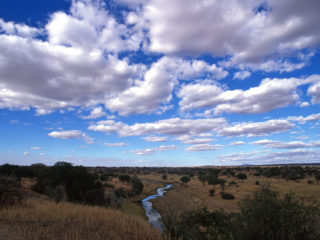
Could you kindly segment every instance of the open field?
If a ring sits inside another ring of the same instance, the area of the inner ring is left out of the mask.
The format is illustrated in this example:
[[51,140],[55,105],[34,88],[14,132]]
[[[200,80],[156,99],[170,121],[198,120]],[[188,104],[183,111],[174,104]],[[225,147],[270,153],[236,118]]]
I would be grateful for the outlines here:
[[[219,177],[226,180],[225,189],[224,191],[233,194],[236,198],[233,200],[225,200],[220,197],[221,185],[216,185],[215,188],[215,193],[213,197],[209,196],[209,190],[214,188],[214,186],[206,184],[204,186],[195,175],[187,185],[188,186],[183,186],[180,181],[181,175],[168,175],[168,182],[174,184],[174,188],[167,193],[166,193],[164,197],[160,199],[155,199],[153,202],[154,207],[161,212],[170,211],[173,209],[179,213],[189,210],[206,207],[210,210],[217,210],[222,209],[228,212],[233,212],[238,211],[238,202],[245,198],[246,196],[251,194],[259,188],[259,185],[269,184],[273,188],[281,193],[293,193],[298,197],[304,199],[306,203],[320,203],[320,184],[315,182],[313,177],[307,177],[298,182],[277,178],[270,178],[259,176],[248,175],[248,179],[242,181],[235,177],[224,177],[226,176]],[[146,178],[161,181],[161,175],[151,175]],[[231,181],[238,183],[236,185],[228,186]],[[256,181],[260,181],[258,186],[256,185]],[[309,184],[308,181],[313,181],[313,184]]]

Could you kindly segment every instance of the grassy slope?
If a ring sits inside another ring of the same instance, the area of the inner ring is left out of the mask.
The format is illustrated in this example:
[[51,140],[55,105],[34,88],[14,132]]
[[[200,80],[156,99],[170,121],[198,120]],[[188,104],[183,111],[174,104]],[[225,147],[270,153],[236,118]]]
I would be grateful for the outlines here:
[[62,203],[56,203],[46,200],[34,199],[30,199],[24,207],[4,209],[0,211],[0,226],[6,227],[10,226],[10,232],[14,233],[9,239],[55,239],[64,240],[111,239],[154,239],[161,239],[160,233],[151,227],[150,224],[143,219],[130,216],[123,214],[119,211],[100,207],[93,207],[73,204],[64,202]]

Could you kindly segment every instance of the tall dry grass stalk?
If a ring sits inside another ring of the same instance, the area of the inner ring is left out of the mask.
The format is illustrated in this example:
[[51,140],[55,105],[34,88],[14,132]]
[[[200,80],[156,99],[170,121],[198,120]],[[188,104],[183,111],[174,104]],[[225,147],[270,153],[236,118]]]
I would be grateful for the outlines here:
[[41,200],[31,199],[22,207],[15,207],[0,210],[0,224],[10,225],[11,230],[15,232],[21,239],[28,240],[44,239],[61,240],[92,240],[105,239],[120,240],[124,239],[129,240],[137,240],[150,239],[154,240],[161,239],[161,234],[155,229],[150,226],[145,220],[125,215],[116,210],[108,209],[100,207],[95,207],[79,205],[68,203],[57,203]]

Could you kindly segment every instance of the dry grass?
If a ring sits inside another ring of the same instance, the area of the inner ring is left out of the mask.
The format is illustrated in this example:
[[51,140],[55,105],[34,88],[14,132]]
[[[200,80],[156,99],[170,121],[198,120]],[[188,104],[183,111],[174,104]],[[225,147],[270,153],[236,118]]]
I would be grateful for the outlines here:
[[[282,179],[248,176],[248,179],[243,182],[237,178],[231,177],[223,177],[227,182],[225,189],[225,192],[231,193],[235,196],[235,200],[225,200],[220,197],[221,188],[219,184],[215,188],[215,195],[211,198],[208,191],[214,187],[206,184],[204,187],[201,182],[195,177],[193,177],[186,187],[176,183],[174,189],[165,194],[164,198],[153,200],[153,204],[156,209],[163,213],[174,210],[178,214],[188,210],[206,207],[210,210],[217,210],[222,209],[227,212],[234,212],[238,211],[238,202],[245,198],[248,195],[252,194],[259,186],[255,185],[256,180],[260,182],[260,185],[265,184],[270,184],[275,189],[281,193],[293,193],[298,197],[302,198],[308,203],[320,203],[320,184],[315,183],[311,184],[306,183],[309,180],[314,180],[314,178],[305,178],[299,182],[289,181]],[[169,175],[168,179],[173,178],[172,182],[177,182],[181,176],[173,175]],[[238,182],[238,186],[227,186],[230,181]]]
[[10,232],[16,233],[12,237],[6,239],[22,239],[27,240],[31,239],[70,240],[86,240],[90,239],[94,240],[103,239],[139,239],[161,239],[161,235],[157,230],[152,228],[150,224],[143,219],[125,215],[116,210],[108,209],[100,207],[94,207],[79,205],[68,203],[58,203],[42,200],[32,199],[24,207],[4,209],[0,211],[0,226],[5,227],[10,226]]

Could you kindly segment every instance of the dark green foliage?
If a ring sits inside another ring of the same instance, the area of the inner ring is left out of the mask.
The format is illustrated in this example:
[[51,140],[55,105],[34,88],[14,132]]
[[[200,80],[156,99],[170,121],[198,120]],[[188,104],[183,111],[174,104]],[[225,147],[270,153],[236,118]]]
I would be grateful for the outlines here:
[[214,196],[215,190],[216,189],[210,189],[209,192],[210,196]]
[[261,182],[257,181],[256,180],[255,185],[259,185],[260,183]]
[[318,172],[315,174],[315,178],[318,183],[320,180],[320,172]]
[[184,186],[185,185],[190,181],[190,177],[186,176],[182,176],[184,177],[181,177],[180,181],[183,182]]
[[222,211],[209,212],[205,207],[203,209],[187,212],[182,215],[179,219],[175,218],[171,219],[170,224],[164,224],[165,226],[169,226],[169,228],[166,228],[164,232],[168,239],[180,239],[187,240],[191,239],[195,240],[216,239],[234,239],[234,225],[233,221],[234,215],[225,213]]
[[132,190],[134,193],[135,194],[140,195],[138,194],[142,193],[144,186],[141,180],[136,176],[132,177],[131,180]]
[[22,203],[23,199],[23,194],[22,194],[20,181],[16,178],[9,176],[0,175],[0,209],[3,208],[15,205],[18,205]]
[[121,182],[126,183],[130,183],[131,179],[131,177],[129,175],[125,174],[123,175],[119,175],[118,177]]
[[319,208],[314,206],[307,206],[302,202],[296,199],[294,195],[288,194],[284,195],[284,197],[280,197],[278,192],[274,191],[269,186],[264,186],[255,192],[254,195],[243,200],[241,204],[241,214],[242,220],[245,226],[244,230],[242,234],[243,239],[277,240],[282,239],[295,240],[302,239],[306,240],[311,239],[320,239],[319,231],[320,215]]
[[167,180],[167,175],[165,174],[163,174],[162,177],[163,180]]
[[308,180],[307,184],[308,183],[309,184],[313,184],[314,182],[312,180]]
[[201,181],[204,187],[206,180],[207,182],[207,178],[204,174],[200,174],[198,177],[199,181]]
[[72,166],[72,164],[65,162],[58,162],[52,167],[43,169],[38,175],[36,184],[35,184],[32,189],[40,193],[46,194],[54,198],[59,201],[61,193],[57,188],[58,186],[62,186],[65,192],[66,196],[69,201],[76,202],[86,202],[86,196],[85,196],[88,191],[101,189],[102,185],[99,181],[97,174],[90,173],[87,168],[80,166]]
[[190,178],[194,177],[194,173],[190,173],[189,176]]
[[98,188],[100,189],[94,189],[86,191],[84,195],[84,202],[91,205],[102,205],[100,206],[106,205],[106,200],[104,194],[104,189],[102,188]]
[[219,193],[221,194],[221,198],[228,200],[232,200],[235,199],[234,195],[230,193],[224,192]]
[[246,179],[247,179],[247,175],[244,173],[238,173],[237,176],[237,178],[241,179],[242,181]]
[[169,218],[165,215],[163,216],[164,228],[164,232],[168,239],[185,239],[204,240],[206,239],[237,240],[315,240],[320,239],[320,210],[318,206],[307,206],[293,195],[287,194],[282,197],[268,186],[261,186],[253,195],[246,198],[240,204],[240,213],[227,213],[220,211],[209,212],[207,209],[203,209],[184,213],[179,217],[171,214]]

